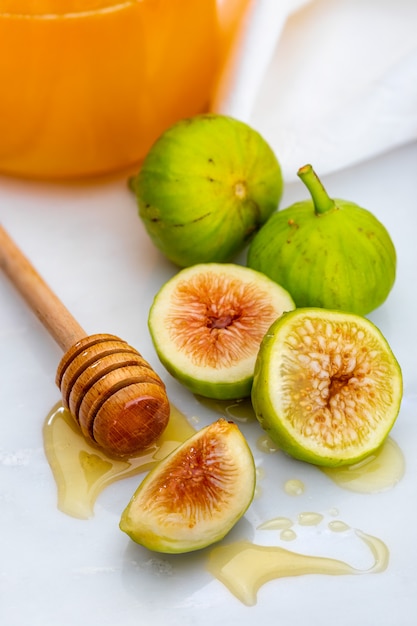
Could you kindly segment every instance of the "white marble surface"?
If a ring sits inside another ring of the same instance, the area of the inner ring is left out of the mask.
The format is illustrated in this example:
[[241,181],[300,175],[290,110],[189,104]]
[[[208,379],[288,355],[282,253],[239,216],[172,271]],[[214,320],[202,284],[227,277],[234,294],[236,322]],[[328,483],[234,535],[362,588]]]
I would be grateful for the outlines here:
[[[417,343],[415,274],[417,265],[416,178],[417,144],[411,144],[376,159],[322,178],[332,196],[347,198],[373,211],[389,229],[398,252],[398,276],[393,290],[385,304],[370,316],[388,339],[402,367],[404,378],[404,402],[392,435],[406,458],[406,473],[393,489],[369,496],[340,489],[316,469],[281,456],[261,453],[254,444],[261,433],[256,422],[242,427],[252,445],[257,465],[263,469],[262,492],[232,535],[265,542],[255,528],[261,522],[280,515],[294,519],[303,511],[321,512],[326,517],[336,507],[343,522],[383,540],[390,551],[390,564],[384,573],[359,576],[308,576],[272,581],[259,590],[257,605],[248,609],[204,569],[204,553],[177,557],[154,555],[130,542],[118,529],[119,516],[140,479],[133,478],[114,484],[100,495],[93,518],[85,522],[68,517],[57,509],[55,484],[43,451],[42,428],[46,415],[60,397],[53,380],[61,352],[4,276],[0,276],[0,622],[9,626],[73,626],[82,622],[90,626],[160,624],[188,626],[269,624],[337,626],[365,625],[414,626],[417,613],[417,592],[415,523],[417,511]],[[115,332],[136,346],[165,379],[171,400],[190,417],[197,416],[201,426],[216,416],[164,372],[153,350],[146,326],[148,310],[156,289],[176,271],[151,245],[137,216],[135,201],[127,188],[125,174],[111,179],[71,186],[0,179],[0,220],[87,332]],[[275,535],[274,542],[291,550],[316,555],[336,556],[365,568],[364,554],[354,547],[350,533],[340,533],[336,547],[328,542],[325,528],[321,526],[303,530],[295,541],[285,544]],[[287,185],[281,207],[306,196],[301,181]],[[283,483],[292,477],[304,481],[305,494],[293,498],[284,492]]]

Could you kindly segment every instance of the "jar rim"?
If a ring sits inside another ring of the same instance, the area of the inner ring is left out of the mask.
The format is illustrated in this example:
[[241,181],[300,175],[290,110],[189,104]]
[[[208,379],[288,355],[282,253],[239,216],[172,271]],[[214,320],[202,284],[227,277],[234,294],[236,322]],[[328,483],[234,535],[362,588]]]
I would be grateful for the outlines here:
[[41,0],[35,3],[27,0],[0,0],[0,19],[10,18],[11,19],[43,19],[48,20],[55,19],[87,17],[92,15],[108,13],[124,9],[136,4],[140,4],[144,0],[65,0],[58,2],[55,0]]

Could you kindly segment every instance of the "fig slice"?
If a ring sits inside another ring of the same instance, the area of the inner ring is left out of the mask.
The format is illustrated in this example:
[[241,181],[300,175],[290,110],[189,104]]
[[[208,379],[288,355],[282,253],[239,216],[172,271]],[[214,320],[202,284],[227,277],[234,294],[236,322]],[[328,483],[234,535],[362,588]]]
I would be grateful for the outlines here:
[[122,514],[119,527],[134,541],[153,551],[168,553],[180,553],[198,550],[222,539],[245,513],[253,500],[256,480],[255,465],[251,450],[237,425],[222,418],[195,433],[163,460],[145,477]]
[[149,313],[149,329],[157,353],[162,363],[171,374],[193,392],[202,396],[218,399],[234,399],[246,397],[250,395],[256,356],[263,336],[274,320],[284,312],[294,309],[294,303],[287,291],[270,279],[255,270],[234,264],[210,263],[195,265],[180,271],[159,289]]
[[402,376],[400,367],[388,343],[378,328],[369,320],[355,314],[316,308],[300,308],[284,315],[273,324],[263,339],[256,362],[252,395],[252,402],[257,419],[273,441],[284,451],[298,459],[322,466],[337,466],[353,464],[372,454],[382,445],[397,418],[402,398]]

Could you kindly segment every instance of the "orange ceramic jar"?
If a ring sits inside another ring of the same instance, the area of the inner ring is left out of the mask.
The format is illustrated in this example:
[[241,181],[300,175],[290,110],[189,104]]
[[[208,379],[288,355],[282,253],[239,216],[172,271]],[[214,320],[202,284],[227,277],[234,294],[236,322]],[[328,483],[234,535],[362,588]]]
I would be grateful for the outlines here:
[[51,179],[89,176],[114,171],[140,162],[156,137],[177,119],[203,111],[206,107],[218,68],[221,51],[216,0],[0,0],[0,172],[21,176]]

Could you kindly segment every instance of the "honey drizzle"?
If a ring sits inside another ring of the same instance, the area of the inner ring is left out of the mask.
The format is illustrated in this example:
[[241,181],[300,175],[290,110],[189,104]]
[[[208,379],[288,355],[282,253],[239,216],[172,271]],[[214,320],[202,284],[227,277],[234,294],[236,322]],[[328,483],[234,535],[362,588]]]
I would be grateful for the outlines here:
[[365,570],[357,569],[342,560],[325,557],[305,555],[274,546],[267,546],[254,544],[248,541],[240,541],[214,548],[210,553],[207,566],[209,572],[227,587],[232,594],[247,606],[254,606],[257,601],[257,593],[262,585],[274,579],[285,577],[298,576],[310,574],[339,575],[352,575],[378,573],[384,571],[388,565],[389,557],[388,547],[379,539],[356,529],[355,533],[371,551],[374,561],[371,567]]
[[[100,492],[112,482],[149,470],[160,460],[195,432],[185,416],[172,405],[170,422],[166,430],[157,443],[138,456],[122,460],[109,458],[104,453],[90,445],[81,435],[68,412],[58,404],[47,418],[44,428],[44,442],[46,454],[57,483],[59,509],[71,516],[86,519],[93,515],[95,502]],[[207,567],[209,572],[226,586],[244,605],[251,606],[256,604],[258,591],[263,584],[277,578],[314,574],[335,575],[352,575],[378,573],[386,569],[389,559],[389,552],[382,540],[355,529],[354,534],[369,548],[374,560],[368,569],[357,569],[345,561],[319,556],[306,555],[275,546],[258,545],[248,541],[238,541],[227,545],[220,544],[209,552]],[[405,464],[402,452],[394,441],[389,438],[377,453],[355,465],[339,468],[319,468],[340,487],[363,493],[371,493],[392,487],[400,480],[404,472]],[[237,402],[203,401],[206,405],[230,419],[245,422],[255,419],[249,402]],[[293,523],[289,518],[279,517],[262,523],[257,529],[277,529],[282,541],[291,541],[297,538]],[[324,516],[313,511],[299,514],[298,523],[303,526],[313,526],[319,524]],[[294,478],[285,482],[284,489],[289,495],[298,495],[304,491],[304,484]],[[277,452],[275,445],[265,436],[257,441],[257,448],[268,454]],[[346,532],[350,527],[339,519],[328,522],[328,529],[333,532]]]
[[180,411],[171,405],[170,421],[165,431],[156,443],[138,455],[120,459],[110,457],[99,449],[92,446],[85,440],[70,414],[61,404],[57,404],[46,418],[43,431],[45,453],[57,485],[58,508],[67,515],[81,519],[91,518],[94,514],[94,506],[98,496],[104,488],[114,482],[149,470],[196,431]]
[[[312,574],[335,575],[352,575],[378,573],[385,570],[389,561],[389,550],[382,540],[356,529],[355,534],[369,548],[374,560],[372,566],[365,570],[358,569],[341,560],[318,556],[305,555],[276,546],[258,545],[248,541],[238,541],[230,544],[220,545],[210,551],[207,566],[208,571],[228,588],[231,593],[246,606],[256,605],[258,589],[267,582],[279,578]],[[338,487],[361,493],[373,493],[392,488],[402,477],[405,470],[405,462],[401,450],[392,439],[388,438],[379,451],[359,463],[339,468],[320,468]],[[279,536],[282,541],[293,541],[298,537],[289,518],[278,517],[261,524],[258,529],[275,529],[280,531]],[[316,526],[322,522],[323,517],[320,513],[306,512],[299,515],[298,523],[303,526]],[[285,481],[284,490],[288,495],[301,495],[304,491],[304,484],[295,478]],[[279,450],[266,434],[257,440],[257,449],[267,454],[275,453]],[[346,532],[350,527],[339,519],[328,522],[328,529],[333,532]],[[247,419],[252,419],[252,410],[243,404],[240,408],[248,411]],[[211,408],[223,409],[223,413],[227,413],[227,407],[219,405]]]

